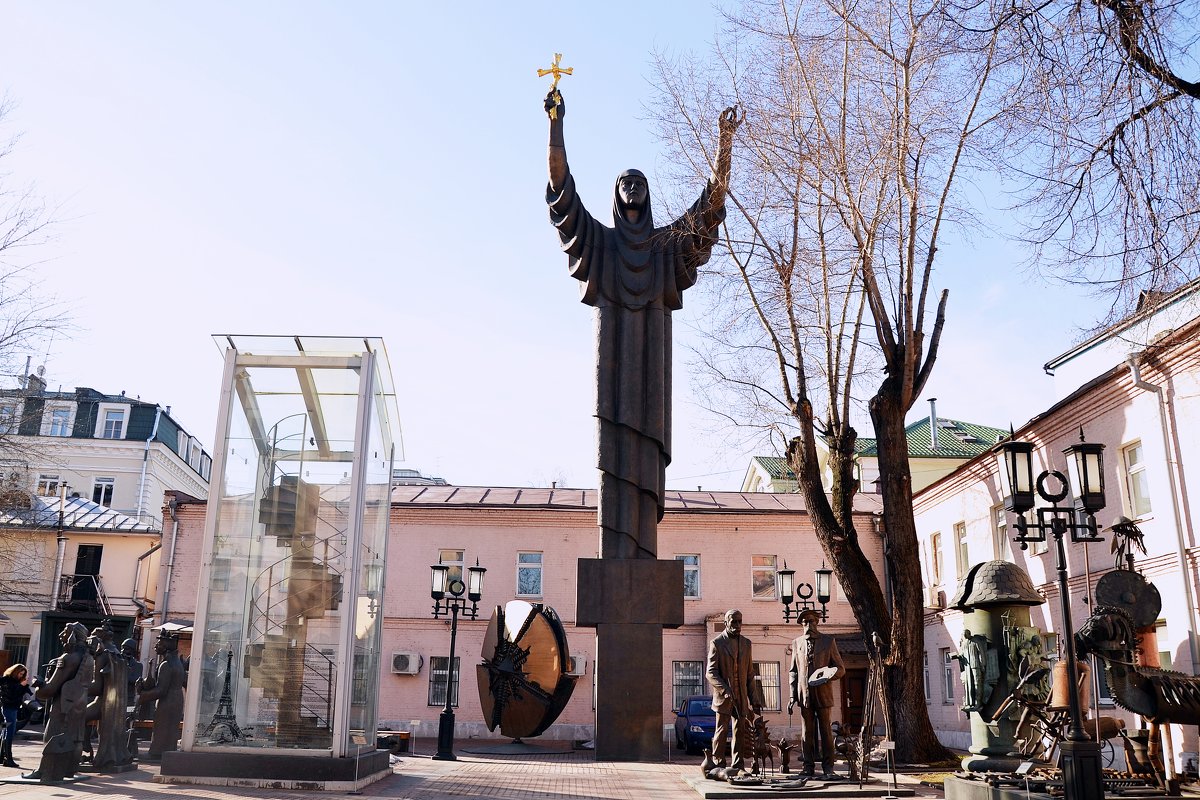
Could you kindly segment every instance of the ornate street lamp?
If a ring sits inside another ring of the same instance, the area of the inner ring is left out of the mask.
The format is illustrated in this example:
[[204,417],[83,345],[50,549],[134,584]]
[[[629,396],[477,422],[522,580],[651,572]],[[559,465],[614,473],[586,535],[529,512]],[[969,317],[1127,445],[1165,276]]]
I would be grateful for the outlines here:
[[[815,570],[815,585],[802,582],[797,585],[795,581],[795,571],[788,568],[785,560],[784,569],[777,571],[777,587],[781,601],[784,606],[784,614],[785,622],[791,622],[794,616],[798,623],[801,612],[808,609],[817,610],[818,603],[821,621],[825,622],[827,618],[827,605],[831,596],[831,582],[832,570],[828,569],[823,562],[821,568]],[[817,598],[813,601],[814,590]]]
[[[1094,514],[1105,507],[1102,444],[1085,442],[1081,427],[1080,442],[1064,450],[1078,493],[1076,503],[1084,518],[1080,521],[1075,508],[1058,505],[1070,494],[1071,486],[1066,475],[1056,470],[1042,471],[1034,481],[1032,473],[1032,443],[1008,439],[996,445],[1006,508],[1017,515],[1015,540],[1024,551],[1030,542],[1046,542],[1048,533],[1054,538],[1056,565],[1068,675],[1069,724],[1066,739],[1060,743],[1065,797],[1069,800],[1089,800],[1105,796],[1099,743],[1089,738],[1083,727],[1077,661],[1068,585],[1064,537],[1069,531],[1072,542],[1101,542]],[[1036,508],[1036,522],[1026,521],[1025,514],[1034,507],[1033,491],[1050,505]]]
[[439,564],[431,565],[431,597],[434,601],[433,616],[436,620],[447,614],[451,614],[451,634],[446,683],[446,701],[439,719],[438,744],[434,760],[456,760],[453,748],[455,717],[452,707],[452,695],[458,615],[474,620],[478,615],[478,603],[482,596],[483,580],[487,569],[480,566],[477,559],[475,566],[467,568],[468,578],[466,585],[460,578],[449,579],[449,565]]

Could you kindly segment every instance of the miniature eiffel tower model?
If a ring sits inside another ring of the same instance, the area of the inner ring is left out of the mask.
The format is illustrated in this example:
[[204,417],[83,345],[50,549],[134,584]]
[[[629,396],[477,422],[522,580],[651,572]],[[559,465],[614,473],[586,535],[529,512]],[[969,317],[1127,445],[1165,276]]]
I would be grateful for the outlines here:
[[243,731],[239,726],[233,711],[233,702],[231,686],[231,678],[233,653],[231,649],[227,653],[227,660],[223,690],[219,700],[216,712],[205,731],[204,736],[212,742],[228,742],[250,738],[247,732]]

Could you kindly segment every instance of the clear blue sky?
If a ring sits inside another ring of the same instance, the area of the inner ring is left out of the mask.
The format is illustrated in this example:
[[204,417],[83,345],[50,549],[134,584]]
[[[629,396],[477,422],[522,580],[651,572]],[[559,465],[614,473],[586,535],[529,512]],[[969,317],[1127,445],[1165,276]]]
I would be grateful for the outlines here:
[[[651,53],[706,51],[719,17],[705,2],[489,3],[301,2],[5,2],[0,5],[0,89],[18,104],[0,134],[23,137],[3,166],[17,184],[30,183],[59,210],[56,239],[38,252],[44,288],[73,308],[77,333],[34,355],[53,388],[82,385],[171,405],[180,422],[212,447],[221,360],[209,334],[234,333],[383,336],[394,368],[408,466],[465,485],[594,485],[590,309],[580,304],[544,208],[546,121],[540,105],[548,82],[535,76],[557,49],[577,72],[564,80],[569,158],[584,200],[598,213],[608,209],[614,176],[630,166],[655,174],[660,152],[642,108],[651,96]],[[1067,322],[1053,316],[1062,291],[1032,287],[1001,242],[984,239],[943,249],[940,282],[952,291],[950,318],[933,386],[942,415],[987,424],[1020,423],[1050,402],[1050,384],[1039,365],[1069,346],[1072,327],[1102,313],[1075,302]],[[687,357],[688,321],[705,311],[694,302],[677,317],[674,462],[668,473],[669,488],[737,488],[752,451],[693,404]]]

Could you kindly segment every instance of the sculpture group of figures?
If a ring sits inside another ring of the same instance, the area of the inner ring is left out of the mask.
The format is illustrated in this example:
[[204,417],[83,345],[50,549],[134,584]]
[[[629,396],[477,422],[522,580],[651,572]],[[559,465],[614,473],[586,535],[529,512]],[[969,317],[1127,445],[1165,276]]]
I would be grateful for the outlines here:
[[[58,636],[63,652],[49,664],[45,681],[34,680],[30,685],[35,697],[47,705],[40,767],[22,778],[47,783],[73,779],[83,762],[89,762],[93,771],[118,772],[130,769],[138,754],[133,722],[137,709],[153,707],[154,728],[147,759],[160,758],[163,751],[175,749],[183,710],[184,668],[178,654],[178,638],[164,632],[156,644],[156,656],[144,677],[142,664],[137,658],[137,643],[130,638],[117,648],[109,621],[89,632],[80,622],[67,623]],[[6,739],[4,751],[11,762],[11,743]],[[93,724],[97,735],[94,747],[92,740]]]
[[[743,614],[734,608],[725,614],[725,630],[710,642],[707,661],[707,679],[711,686],[716,723],[711,749],[706,749],[701,769],[707,778],[745,784],[759,781],[767,762],[774,764],[778,752],[781,773],[790,773],[790,760],[795,744],[784,738],[773,744],[761,710],[764,703],[753,665],[752,644],[741,632]],[[801,635],[793,640],[791,648],[789,715],[799,706],[802,723],[801,745],[802,765],[801,774],[789,782],[800,785],[815,775],[816,760],[821,762],[823,780],[835,780],[839,778],[834,772],[836,749],[832,721],[833,683],[846,673],[835,639],[818,631],[819,613],[808,609],[800,615]],[[727,756],[727,735],[730,739]]]

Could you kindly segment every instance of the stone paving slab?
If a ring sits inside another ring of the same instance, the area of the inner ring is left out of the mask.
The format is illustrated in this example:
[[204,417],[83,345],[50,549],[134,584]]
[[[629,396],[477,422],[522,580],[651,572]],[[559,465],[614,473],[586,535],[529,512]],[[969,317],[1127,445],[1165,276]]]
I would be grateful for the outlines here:
[[[697,800],[699,794],[691,784],[700,777],[699,770],[700,757],[682,757],[664,750],[664,763],[629,763],[597,762],[592,751],[525,756],[477,755],[466,753],[459,745],[475,744],[479,741],[456,743],[457,761],[433,761],[434,741],[415,741],[417,755],[402,755],[392,764],[392,774],[360,791],[362,796],[403,800],[461,800],[465,798],[496,798],[500,800],[566,800],[570,798],[594,798],[601,800]],[[158,766],[141,764],[137,770],[116,775],[92,774],[87,781],[74,785],[0,784],[0,800],[52,800],[93,795],[116,800],[170,800],[174,798],[270,800],[317,800],[348,795],[344,792],[336,792],[165,784],[158,783]],[[20,740],[13,750],[23,770],[0,768],[0,779],[36,769],[40,756],[41,742]],[[942,798],[939,790],[918,788],[919,797]],[[830,797],[837,796],[807,791],[806,797]],[[768,790],[760,795],[780,796]]]

